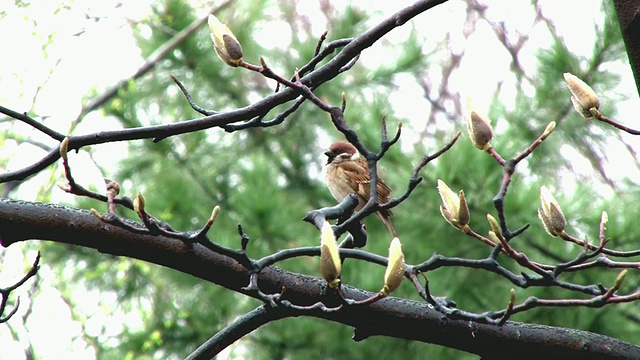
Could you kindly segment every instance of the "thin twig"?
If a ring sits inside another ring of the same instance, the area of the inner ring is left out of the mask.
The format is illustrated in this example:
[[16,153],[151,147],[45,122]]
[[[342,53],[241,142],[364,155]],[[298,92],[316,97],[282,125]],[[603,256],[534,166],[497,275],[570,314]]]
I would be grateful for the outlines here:
[[[127,78],[120,81],[108,89],[99,96],[91,100],[86,104],[84,104],[80,112],[72,124],[71,128],[74,128],[84,117],[88,113],[100,107],[115,97],[121,89],[126,88],[132,80],[138,79],[153,69],[159,61],[163,59],[172,51],[192,35],[203,25],[207,22],[208,15],[207,15],[194,21],[175,35],[168,41],[156,49],[132,75]],[[223,9],[233,2],[228,0],[213,8],[209,13],[216,13]]]

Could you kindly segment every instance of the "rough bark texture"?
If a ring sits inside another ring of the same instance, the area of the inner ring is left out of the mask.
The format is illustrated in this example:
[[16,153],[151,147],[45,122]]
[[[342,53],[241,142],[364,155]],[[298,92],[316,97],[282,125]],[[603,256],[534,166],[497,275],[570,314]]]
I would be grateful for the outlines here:
[[640,94],[640,1],[636,0],[613,0],[615,7],[621,31],[625,44],[628,56],[639,94]]
[[[283,308],[271,311],[288,312],[284,317],[297,316],[310,316],[337,322],[354,327],[354,340],[362,340],[377,334],[437,344],[481,355],[484,359],[512,357],[529,358],[631,359],[640,357],[640,347],[612,338],[584,331],[547,326],[509,322],[501,327],[449,319],[432,309],[425,303],[395,298],[386,298],[371,305],[346,307],[336,312],[325,312],[318,310],[305,311]],[[196,244],[191,247],[177,240],[159,236],[140,235],[102,222],[87,211],[53,205],[7,200],[0,200],[0,244],[6,247],[16,242],[33,239],[59,242],[96,249],[103,253],[139,259],[171,268],[250,296],[256,296],[241,288],[248,285],[249,271],[234,260]],[[260,273],[259,284],[263,292],[276,293],[286,286],[285,298],[297,305],[307,305],[322,301],[329,306],[336,305],[334,294],[326,294],[326,283],[319,278],[287,272],[276,267],[268,267]],[[361,299],[371,296],[369,292],[346,286],[345,291],[350,298]],[[46,262],[46,252],[41,258]]]

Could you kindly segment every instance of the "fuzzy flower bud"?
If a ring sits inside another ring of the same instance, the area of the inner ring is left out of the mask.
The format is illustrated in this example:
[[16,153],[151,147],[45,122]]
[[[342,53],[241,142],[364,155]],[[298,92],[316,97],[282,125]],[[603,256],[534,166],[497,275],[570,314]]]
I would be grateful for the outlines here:
[[566,83],[571,93],[572,93],[571,100],[574,107],[581,115],[587,119],[593,117],[590,109],[594,108],[598,109],[600,105],[597,95],[593,89],[583,81],[571,73],[564,73],[563,76]]
[[605,294],[602,295],[606,298],[609,298],[613,296],[620,288],[622,285],[628,270],[624,268],[618,275],[613,286],[607,290]]
[[384,277],[384,285],[380,292],[385,296],[388,295],[399,287],[404,277],[404,272],[405,262],[399,238],[394,237],[390,244],[389,251],[388,265],[387,266]]
[[565,228],[566,222],[565,218],[559,205],[547,187],[543,185],[540,191],[541,209],[538,210],[538,215],[542,222],[547,232],[552,236],[557,236],[563,233]]
[[102,218],[102,216],[95,208],[91,208],[90,211],[92,215],[100,219]]
[[139,214],[145,211],[145,200],[142,194],[140,193],[139,192],[136,198],[134,198],[133,203],[134,211]]
[[618,275],[615,281],[614,286],[614,287],[618,289],[621,287],[624,280],[628,271],[627,269],[623,269]]
[[608,215],[606,211],[602,211],[601,216],[601,222],[604,226],[608,221]]
[[503,240],[501,240],[502,238],[497,235],[494,231],[490,230],[488,232],[489,239],[493,241],[496,244],[501,244]]
[[341,261],[334,233],[329,222],[325,221],[321,230],[321,273],[323,277],[332,288],[336,288],[340,283],[341,265]]
[[501,229],[499,224],[497,220],[491,214],[487,214],[487,219],[490,224],[491,230],[492,231],[496,234],[501,234]]
[[221,209],[220,206],[217,205],[213,208],[209,221],[213,223],[215,221],[219,214]]
[[243,56],[242,48],[241,45],[229,28],[218,20],[212,13],[208,18],[208,24],[211,31],[211,35],[216,53],[221,60],[227,64],[234,67],[238,66]]
[[438,191],[443,203],[439,208],[444,219],[454,227],[463,231],[467,231],[470,218],[469,210],[466,201],[466,199],[462,190],[457,194],[450,189],[442,180],[438,179]]
[[60,144],[59,151],[61,158],[66,160],[68,151],[69,139],[68,137],[65,137],[61,142]]
[[556,123],[555,121],[551,121],[547,126],[544,131],[543,135],[546,137],[547,137],[554,131],[556,127]]
[[468,113],[467,118],[467,129],[472,142],[475,147],[481,150],[487,150],[491,148],[490,142],[493,137],[493,131],[489,119],[476,112],[473,104],[469,98],[467,101],[467,109]]

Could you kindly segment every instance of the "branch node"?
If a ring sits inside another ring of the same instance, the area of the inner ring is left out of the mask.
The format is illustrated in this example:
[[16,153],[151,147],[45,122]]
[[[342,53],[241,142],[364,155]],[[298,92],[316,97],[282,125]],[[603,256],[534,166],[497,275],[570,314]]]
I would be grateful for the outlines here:
[[241,238],[241,250],[242,252],[246,252],[247,247],[250,240],[249,236],[244,232],[241,224],[238,224],[237,227],[238,232]]

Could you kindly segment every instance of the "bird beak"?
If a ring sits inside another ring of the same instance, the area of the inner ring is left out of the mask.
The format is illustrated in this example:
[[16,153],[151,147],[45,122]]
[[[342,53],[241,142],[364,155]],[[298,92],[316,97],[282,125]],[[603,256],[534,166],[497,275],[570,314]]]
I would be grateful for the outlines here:
[[331,163],[332,161],[335,157],[335,153],[333,151],[329,150],[328,150],[323,153],[327,156],[327,164]]

